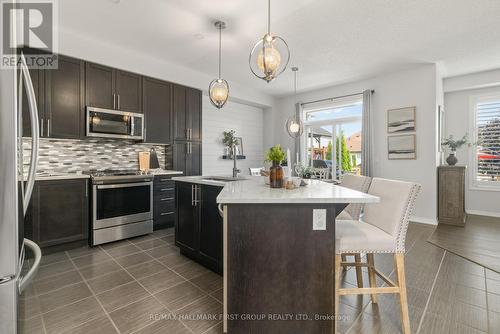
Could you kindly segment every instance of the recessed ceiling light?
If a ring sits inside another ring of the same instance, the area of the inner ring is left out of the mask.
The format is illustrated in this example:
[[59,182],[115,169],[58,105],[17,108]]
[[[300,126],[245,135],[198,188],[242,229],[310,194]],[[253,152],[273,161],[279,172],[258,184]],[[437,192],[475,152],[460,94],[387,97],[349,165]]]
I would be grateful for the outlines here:
[[198,40],[200,40],[204,39],[204,35],[201,33],[197,33],[193,35],[194,38]]

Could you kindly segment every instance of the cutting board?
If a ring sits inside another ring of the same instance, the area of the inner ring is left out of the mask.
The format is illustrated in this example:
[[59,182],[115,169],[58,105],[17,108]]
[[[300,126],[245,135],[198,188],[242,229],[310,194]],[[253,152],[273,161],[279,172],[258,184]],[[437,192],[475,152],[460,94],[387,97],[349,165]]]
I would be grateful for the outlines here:
[[139,169],[142,171],[146,171],[150,169],[150,152],[148,151],[146,152],[140,152],[138,153],[139,157]]

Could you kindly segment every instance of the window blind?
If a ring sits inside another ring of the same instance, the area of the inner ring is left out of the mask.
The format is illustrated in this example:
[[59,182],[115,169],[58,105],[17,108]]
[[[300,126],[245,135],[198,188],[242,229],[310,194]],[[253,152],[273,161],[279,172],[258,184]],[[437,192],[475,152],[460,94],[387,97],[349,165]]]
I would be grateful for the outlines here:
[[478,147],[476,155],[477,171],[477,181],[485,181],[500,182],[500,97],[496,100],[490,100],[482,102],[478,102],[476,106],[476,128]]

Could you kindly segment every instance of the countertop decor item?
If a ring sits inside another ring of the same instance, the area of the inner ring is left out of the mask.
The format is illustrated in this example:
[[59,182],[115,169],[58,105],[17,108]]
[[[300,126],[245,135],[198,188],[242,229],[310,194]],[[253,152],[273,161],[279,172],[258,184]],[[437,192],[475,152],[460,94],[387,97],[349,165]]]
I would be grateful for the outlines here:
[[314,173],[314,171],[313,167],[305,165],[306,164],[301,163],[297,163],[295,166],[295,171],[300,178],[305,179],[311,179],[311,177]]
[[[239,143],[239,138],[235,136],[235,130],[229,130],[227,131],[223,131],[223,134],[222,143],[225,147],[225,152],[229,152],[230,158],[231,160],[234,153],[233,150],[233,147],[238,145]],[[224,154],[227,155],[226,153]]]
[[156,151],[154,147],[153,146],[150,150],[149,155],[150,160],[149,161],[149,168],[152,169],[156,169],[160,168],[160,166]]
[[255,76],[268,82],[272,81],[286,69],[290,58],[290,52],[287,43],[281,37],[271,34],[270,21],[270,0],[268,0],[268,11],[267,32],[254,46],[249,56],[249,65],[252,72]]
[[471,146],[472,145],[469,141],[466,133],[461,139],[457,140],[454,139],[453,135],[451,135],[447,138],[442,141],[441,144],[442,146],[449,147],[450,151],[449,155],[446,159],[446,163],[447,162],[449,166],[455,166],[458,161],[457,157],[456,156],[456,150],[461,147],[465,145]]
[[[302,136],[304,126],[300,116],[297,110],[293,110],[293,115],[289,117],[286,123],[286,129],[288,133],[292,138],[296,138]],[[295,102],[294,105],[297,105],[297,75],[298,67],[292,67],[291,69],[294,73],[294,98]],[[298,162],[298,156],[297,159]]]
[[139,170],[144,171],[148,171],[150,168],[150,152],[138,152],[139,166]]
[[283,169],[280,165],[285,158],[285,153],[279,144],[275,145],[276,146],[270,148],[270,150],[266,152],[266,161],[273,163],[270,169],[270,184],[271,188],[283,188],[284,174]]
[[228,99],[229,95],[229,85],[227,81],[221,77],[221,53],[222,45],[221,47],[222,33],[222,29],[226,28],[225,22],[218,21],[213,24],[217,27],[219,31],[218,66],[218,77],[211,82],[209,86],[209,97],[211,102],[216,108],[221,109],[226,103]]

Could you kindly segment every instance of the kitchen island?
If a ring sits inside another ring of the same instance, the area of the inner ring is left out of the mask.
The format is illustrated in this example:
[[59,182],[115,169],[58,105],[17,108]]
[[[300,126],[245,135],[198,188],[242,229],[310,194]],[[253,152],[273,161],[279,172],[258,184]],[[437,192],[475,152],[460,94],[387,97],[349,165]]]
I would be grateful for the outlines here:
[[223,205],[223,257],[224,305],[224,333],[255,333],[334,333],[334,284],[335,218],[349,203],[377,203],[380,198],[331,184],[313,180],[310,185],[292,190],[272,189],[265,185],[261,177],[243,181],[227,182],[217,198],[217,202]]

